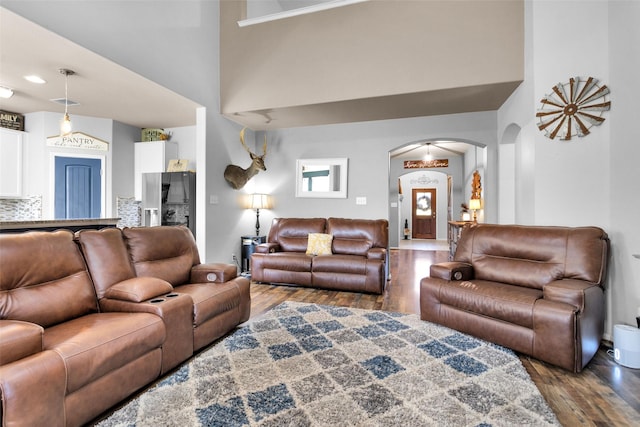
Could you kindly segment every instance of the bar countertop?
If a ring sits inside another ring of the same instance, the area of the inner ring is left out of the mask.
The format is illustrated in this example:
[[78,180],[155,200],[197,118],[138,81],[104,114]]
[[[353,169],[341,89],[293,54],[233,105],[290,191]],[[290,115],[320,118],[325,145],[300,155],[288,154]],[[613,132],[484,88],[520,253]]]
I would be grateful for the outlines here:
[[111,226],[115,226],[120,218],[90,218],[86,219],[63,219],[41,220],[27,220],[5,221],[0,221],[0,230],[34,230],[43,229],[66,228],[74,229],[77,228],[97,228]]

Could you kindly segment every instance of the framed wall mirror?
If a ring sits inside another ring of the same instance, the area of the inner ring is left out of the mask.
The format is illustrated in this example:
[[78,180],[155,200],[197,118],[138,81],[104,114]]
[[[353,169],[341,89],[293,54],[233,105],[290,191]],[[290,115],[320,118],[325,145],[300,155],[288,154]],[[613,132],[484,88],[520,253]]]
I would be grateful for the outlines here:
[[296,197],[309,198],[347,198],[348,158],[325,158],[323,159],[298,159],[296,162]]

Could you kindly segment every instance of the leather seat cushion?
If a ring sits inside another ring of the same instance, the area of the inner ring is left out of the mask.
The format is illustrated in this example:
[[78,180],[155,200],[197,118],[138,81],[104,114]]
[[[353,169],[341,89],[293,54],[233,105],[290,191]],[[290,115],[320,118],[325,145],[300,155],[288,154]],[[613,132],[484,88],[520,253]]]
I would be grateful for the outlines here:
[[160,317],[147,313],[112,313],[86,315],[46,329],[44,336],[44,348],[56,351],[65,362],[67,374],[67,395],[159,347],[163,344],[166,334],[164,325]]
[[175,292],[187,294],[193,299],[193,320],[194,328],[204,323],[208,320],[228,311],[235,309],[241,305],[241,295],[240,291],[235,283],[212,283],[208,284],[190,284],[181,286],[174,288]]
[[[367,271],[367,258],[356,255],[320,255],[313,258],[312,268],[314,273],[319,272],[345,273],[349,274],[366,275]],[[380,261],[374,261],[379,265]]]
[[272,253],[267,255],[263,255],[261,262],[264,269],[282,270],[286,271],[305,272],[310,272],[313,258],[313,256],[297,252],[279,252],[277,253]]
[[462,310],[526,327],[533,328],[533,312],[536,301],[542,297],[542,291],[534,289],[494,282],[478,280],[469,281],[453,282],[440,286],[439,299],[442,303]]

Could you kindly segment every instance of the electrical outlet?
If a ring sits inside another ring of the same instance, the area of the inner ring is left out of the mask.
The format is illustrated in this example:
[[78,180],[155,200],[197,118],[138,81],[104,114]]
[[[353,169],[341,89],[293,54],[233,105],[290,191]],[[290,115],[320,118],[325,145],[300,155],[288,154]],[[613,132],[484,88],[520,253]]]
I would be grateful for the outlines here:
[[232,261],[235,262],[237,261],[236,254],[234,253],[232,253],[231,258]]

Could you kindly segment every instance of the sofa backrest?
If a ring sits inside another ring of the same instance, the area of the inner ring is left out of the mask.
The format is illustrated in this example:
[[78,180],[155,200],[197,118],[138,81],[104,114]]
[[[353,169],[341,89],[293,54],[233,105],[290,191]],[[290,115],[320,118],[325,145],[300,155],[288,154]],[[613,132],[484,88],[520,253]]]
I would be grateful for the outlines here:
[[326,233],[333,235],[332,250],[333,254],[344,254],[365,256],[372,247],[387,248],[388,242],[388,221],[381,219],[374,220],[362,219],[328,218],[327,223],[327,228]]
[[75,242],[73,232],[66,230],[59,230],[52,232],[37,231],[12,234],[0,234],[0,319],[19,320],[35,323],[43,327],[47,327],[98,311],[96,295],[85,263],[81,253]]
[[608,235],[599,227],[561,227],[480,224],[464,229],[458,244],[454,260],[473,264],[476,279],[494,281],[541,289],[550,281],[563,279],[578,279],[602,286],[606,272],[609,244]]
[[96,292],[98,299],[102,299],[109,288],[113,285],[136,276],[134,269],[129,256],[122,232],[119,228],[106,228],[99,230],[81,230],[76,233],[76,240],[82,251],[90,273]]
[[196,243],[191,231],[186,226],[158,226],[156,227],[144,227],[124,228],[122,231],[136,275],[137,276],[149,276],[162,279],[170,283],[175,287],[189,282],[192,267],[201,264]]
[[291,252],[305,252],[307,249],[309,233],[325,233],[326,225],[326,218],[274,218],[272,222],[267,241],[271,243],[275,243],[279,244],[282,251]]

